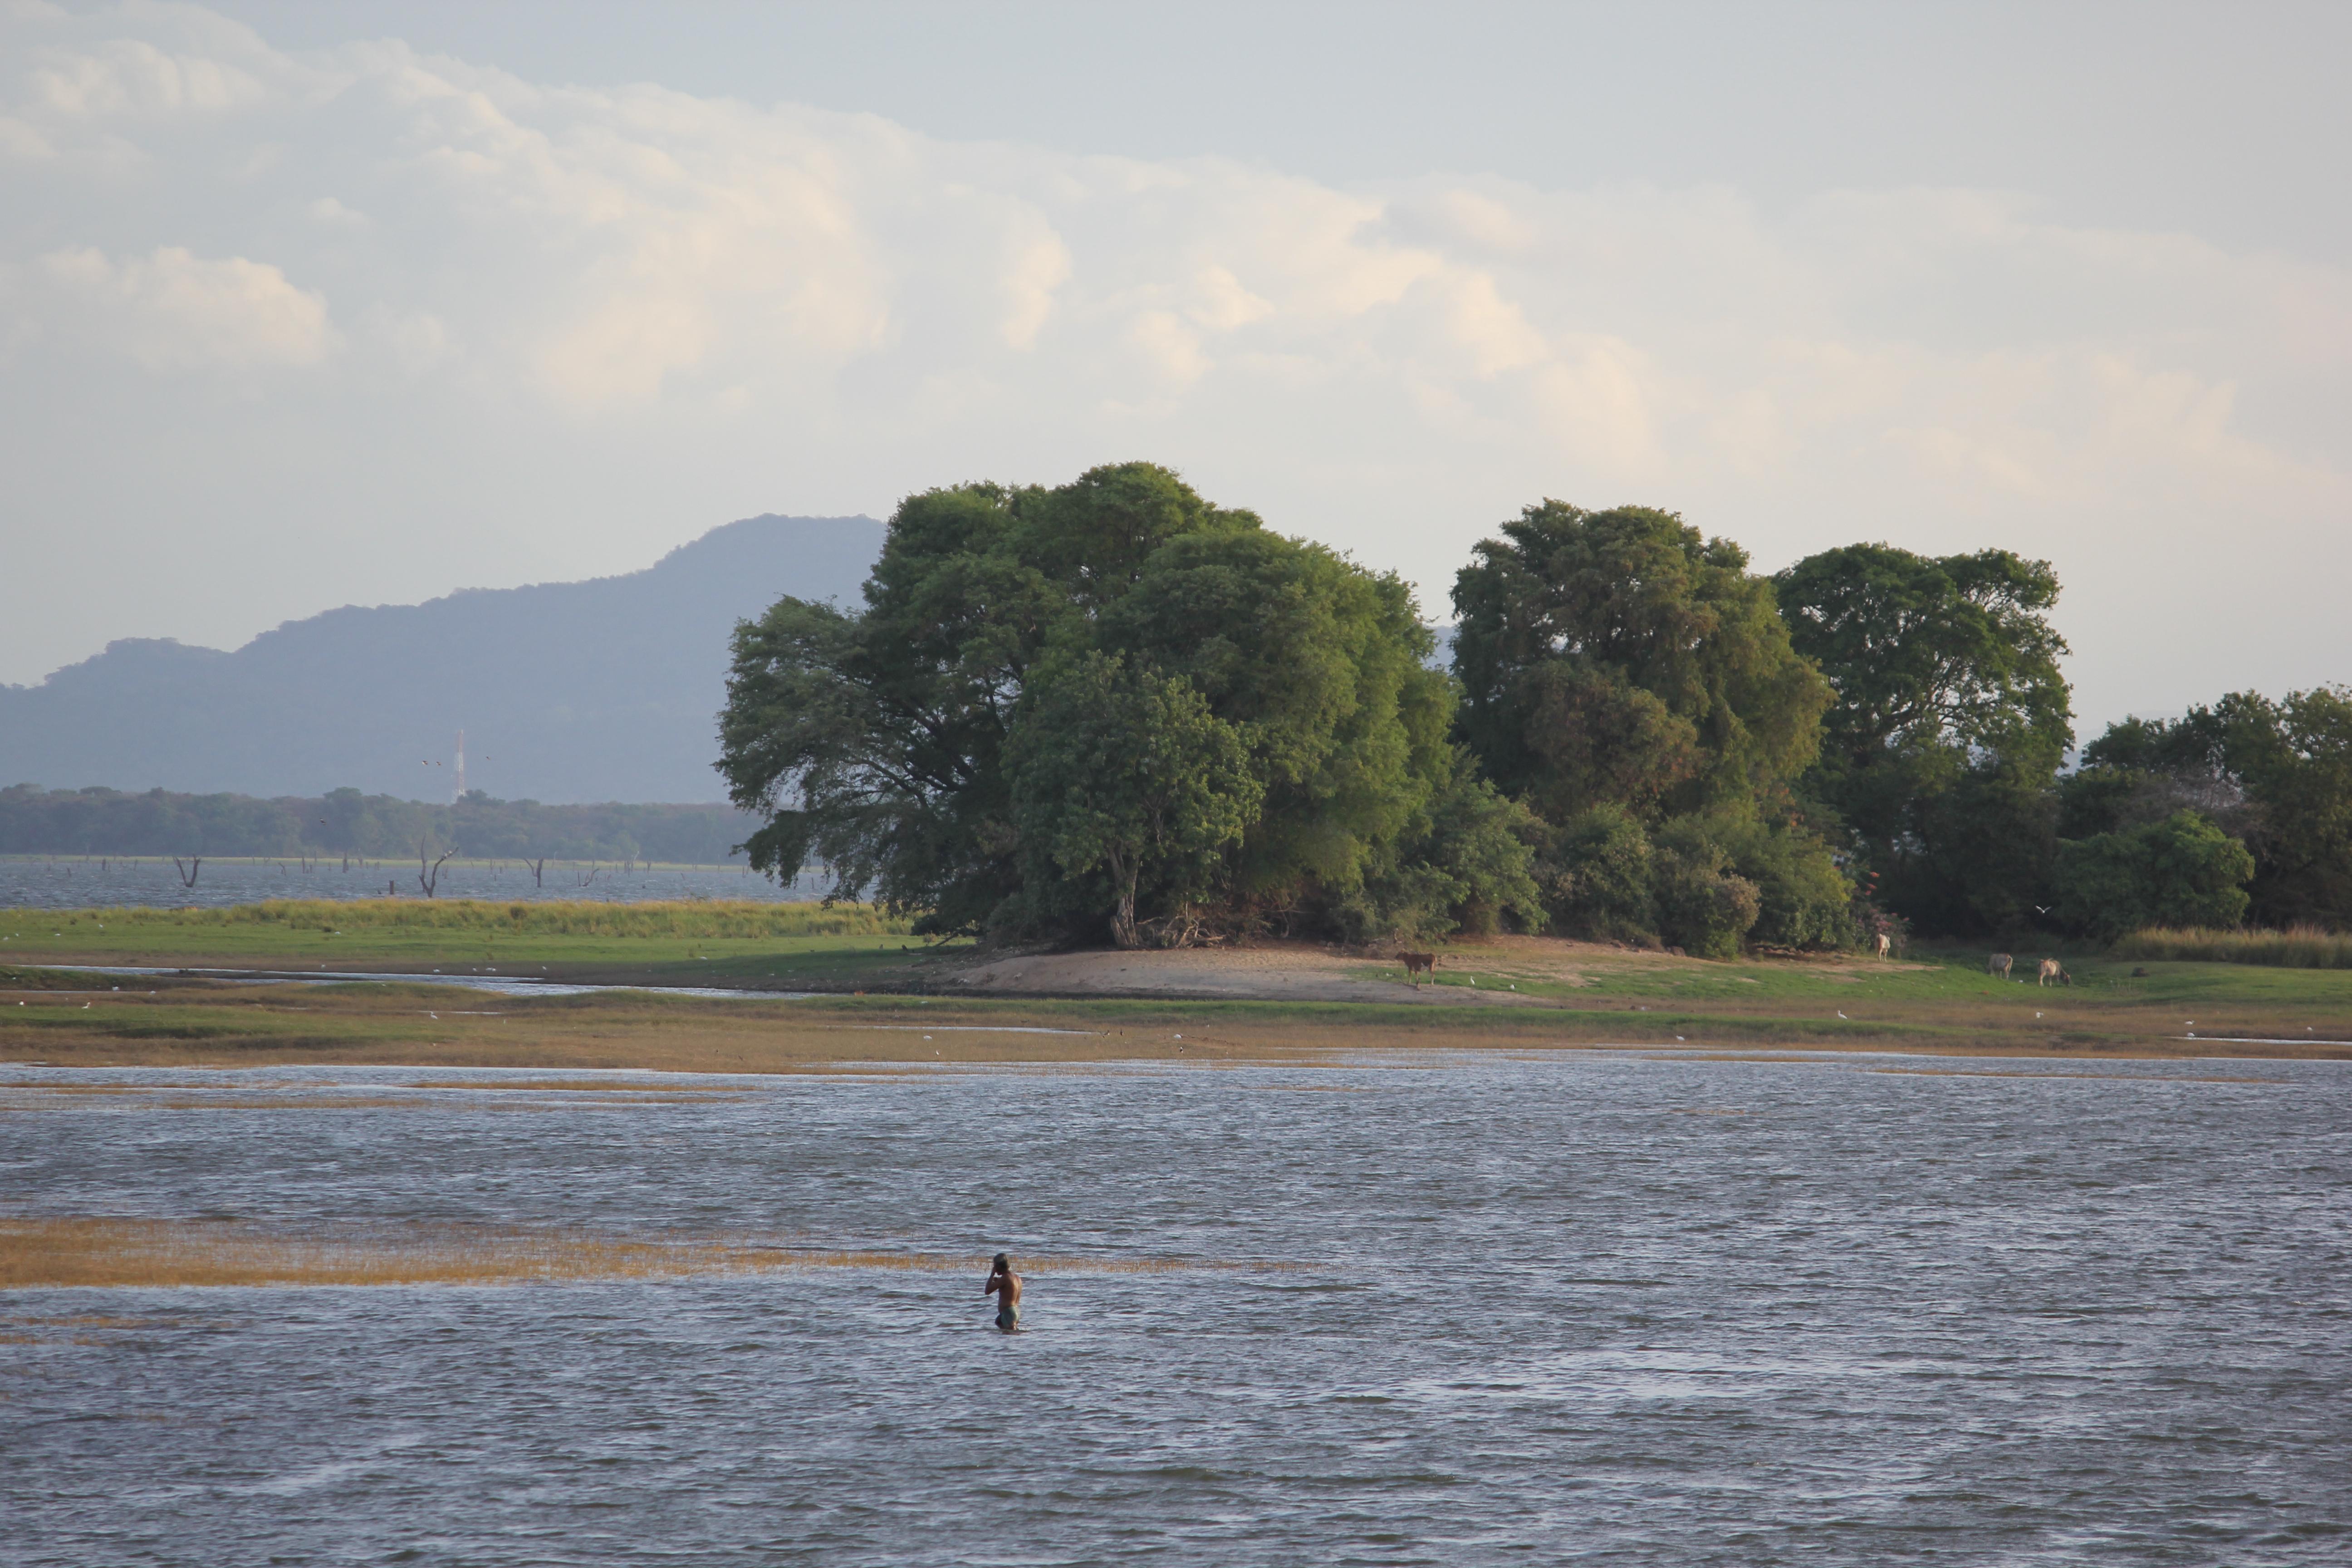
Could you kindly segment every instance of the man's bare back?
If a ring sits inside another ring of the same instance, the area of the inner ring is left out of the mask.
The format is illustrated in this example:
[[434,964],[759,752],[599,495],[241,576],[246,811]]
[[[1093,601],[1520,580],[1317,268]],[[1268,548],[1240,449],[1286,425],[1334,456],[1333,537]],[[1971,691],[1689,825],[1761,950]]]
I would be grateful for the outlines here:
[[983,1294],[995,1294],[998,1298],[996,1326],[1003,1331],[1012,1332],[1017,1331],[1019,1312],[1018,1308],[1023,1288],[1021,1278],[1011,1269],[1007,1254],[998,1253],[992,1260],[991,1272],[983,1287]]

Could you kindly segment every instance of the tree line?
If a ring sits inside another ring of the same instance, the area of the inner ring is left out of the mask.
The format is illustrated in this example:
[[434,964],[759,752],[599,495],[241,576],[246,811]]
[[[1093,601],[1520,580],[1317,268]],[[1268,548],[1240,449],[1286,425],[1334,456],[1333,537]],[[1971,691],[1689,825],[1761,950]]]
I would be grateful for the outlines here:
[[746,844],[754,867],[785,877],[821,862],[841,897],[874,897],[932,931],[1148,945],[1275,932],[1367,940],[1517,928],[1728,954],[1745,947],[1837,948],[1884,931],[2005,935],[2036,929],[2103,937],[2147,922],[2230,924],[2254,918],[2343,923],[2352,900],[2352,700],[2330,688],[2273,701],[2241,693],[2174,722],[2126,721],[2084,748],[2077,769],[2052,568],[1998,549],[1937,559],[1874,543],[1823,552],[1767,578],[1738,546],[1655,509],[1533,505],[1477,547],[1452,593],[1457,626],[1446,668],[1405,584],[1205,500],[1165,468],[1103,466],[1057,488],[963,484],[907,498],[856,608],[786,598],[735,632],[719,763],[736,805],[761,823]]
[[129,793],[100,788],[48,790],[24,784],[0,790],[0,854],[280,857],[347,855],[396,859],[454,849],[469,858],[637,859],[715,865],[728,861],[753,825],[725,805],[562,805],[497,800],[478,790],[453,804],[421,803],[341,787],[320,797],[263,798],[230,794]]

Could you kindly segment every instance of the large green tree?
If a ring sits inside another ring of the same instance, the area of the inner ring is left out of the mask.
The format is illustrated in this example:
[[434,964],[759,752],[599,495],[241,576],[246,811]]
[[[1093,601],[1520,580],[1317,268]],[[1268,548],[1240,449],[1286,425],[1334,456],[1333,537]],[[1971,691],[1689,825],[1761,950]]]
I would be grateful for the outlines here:
[[1823,763],[1853,770],[1872,769],[1906,745],[1948,745],[2054,767],[2072,742],[2070,694],[2059,665],[2068,647],[2046,618],[2060,592],[2052,566],[2000,550],[1934,558],[1876,542],[1846,546],[1807,557],[1776,575],[1773,584],[1795,648],[1817,663],[1836,689],[1836,700],[1824,719]]
[[[1052,489],[978,484],[910,497],[897,511],[860,613],[787,599],[737,633],[720,763],[735,801],[768,819],[749,844],[757,865],[783,874],[819,858],[845,895],[873,892],[942,931],[1111,931],[1127,941],[1184,910],[1232,929],[1335,921],[1339,911],[1405,908],[1382,890],[1435,854],[1466,854],[1462,869],[1528,857],[1518,823],[1461,808],[1481,797],[1468,764],[1448,740],[1454,699],[1403,584],[1265,530],[1253,514],[1213,507],[1163,468],[1124,463]],[[1194,781],[1162,800],[1084,736],[1089,729],[1129,735],[1173,725],[1163,759]],[[1513,889],[1484,873],[1455,879],[1465,906],[1510,900]],[[1091,758],[1076,796],[1055,772]],[[1471,840],[1441,826],[1481,822]]]
[[1456,580],[1454,667],[1465,689],[1464,733],[1495,781],[1556,822],[1605,804],[1655,816],[1753,798],[1812,762],[1831,689],[1792,648],[1769,583],[1748,572],[1747,553],[1729,540],[1706,538],[1674,513],[1634,506],[1594,512],[1549,500],[1502,527],[1503,538],[1481,542]]
[[1032,879],[1071,878],[1107,881],[1110,936],[1120,948],[1139,947],[1139,892],[1160,897],[1172,919],[1184,920],[1217,882],[1223,851],[1239,841],[1262,807],[1264,791],[1251,768],[1240,730],[1217,717],[1187,679],[1128,667],[1119,658],[1089,651],[1068,667],[1045,671],[1008,747],[1012,788]]
[[2060,589],[2051,566],[1997,549],[1934,558],[1875,542],[1812,554],[1773,579],[1795,648],[1817,664],[1837,692],[1825,719],[1822,754],[1802,788],[1843,821],[1896,910],[1931,930],[1996,930],[2030,922],[2049,900],[2048,879],[2054,849],[2053,782],[2072,740],[2070,692],[2059,665],[2067,646],[2047,619]]
[[1425,663],[1433,646],[1402,581],[1364,572],[1327,549],[1261,531],[1185,537],[1159,551],[1137,578],[1134,591],[1106,609],[1093,633],[1099,646],[1188,679],[1244,736],[1265,800],[1234,865],[1234,888],[1242,897],[1280,902],[1308,888],[1351,888],[1364,877],[1375,855],[1431,810],[1455,772],[1447,737],[1454,700],[1447,679]]
[[2233,927],[2243,921],[2251,901],[2243,887],[2255,871],[2255,861],[2243,844],[2194,812],[2183,810],[2165,819],[2061,844],[2053,879],[2058,912],[2066,926],[2106,941],[2145,926]]
[[1853,939],[1849,889],[1826,845],[1807,827],[1789,792],[1790,781],[1814,761],[1831,688],[1791,645],[1769,582],[1748,571],[1746,552],[1729,541],[1706,538],[1674,513],[1633,506],[1595,512],[1548,500],[1506,525],[1457,576],[1455,668],[1465,691],[1460,733],[1492,779],[1549,826],[1539,868],[1551,916],[1567,929],[1599,937],[1664,942],[1717,957],[1748,942],[1832,946]]
[[2064,831],[2078,837],[2132,832],[2187,809],[2243,842],[2253,858],[2250,914],[2260,924],[2284,926],[2305,922],[2352,928],[2352,689],[2322,686],[2275,700],[2252,692],[2232,693],[2171,721],[2126,720],[2084,747],[2082,768],[2063,785]]

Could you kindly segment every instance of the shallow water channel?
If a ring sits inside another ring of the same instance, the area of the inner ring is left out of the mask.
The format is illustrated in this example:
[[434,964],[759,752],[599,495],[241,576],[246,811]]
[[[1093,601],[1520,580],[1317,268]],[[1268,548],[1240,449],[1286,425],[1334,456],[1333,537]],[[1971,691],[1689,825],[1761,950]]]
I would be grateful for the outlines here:
[[[402,1225],[457,1221],[645,1234],[761,1232],[847,1249],[1284,1267],[1031,1275],[1022,1334],[995,1333],[979,1276],[838,1266],[677,1281],[551,1285],[43,1290],[0,1293],[0,1560],[10,1563],[2319,1563],[2352,1556],[2352,1065],[2327,1063],[2035,1063],[1854,1057],[1761,1063],[1584,1053],[1327,1068],[953,1068],[733,1079],[740,1099],[602,1105],[585,1092],[406,1088],[501,1074],[312,1068],[217,1074],[0,1070],[0,1188],[8,1212]],[[267,1087],[367,1105],[254,1108]],[[174,1085],[164,1096],[52,1093],[63,1085]]]

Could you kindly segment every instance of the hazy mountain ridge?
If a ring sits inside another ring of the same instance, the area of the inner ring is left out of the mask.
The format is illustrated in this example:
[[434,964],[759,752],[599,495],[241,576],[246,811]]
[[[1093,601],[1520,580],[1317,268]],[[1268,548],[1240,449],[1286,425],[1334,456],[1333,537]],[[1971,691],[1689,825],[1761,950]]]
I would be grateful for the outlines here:
[[447,799],[455,731],[467,731],[468,784],[498,796],[557,802],[718,800],[723,793],[712,767],[730,635],[736,620],[759,614],[782,595],[852,603],[883,542],[883,525],[867,517],[789,518],[768,514],[716,528],[641,572],[581,582],[461,591],[417,605],[346,606],[278,626],[230,653],[160,639],[125,639],[32,687],[0,687],[0,783],[314,796],[343,785],[406,798]]

